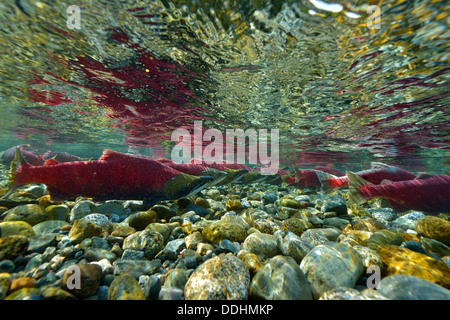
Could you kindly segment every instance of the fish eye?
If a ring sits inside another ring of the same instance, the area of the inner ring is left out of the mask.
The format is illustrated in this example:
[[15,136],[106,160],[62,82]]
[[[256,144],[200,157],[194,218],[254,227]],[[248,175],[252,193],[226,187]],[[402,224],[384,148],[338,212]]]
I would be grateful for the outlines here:
[[191,188],[192,184],[191,186],[191,183],[187,183],[187,187],[190,188]]

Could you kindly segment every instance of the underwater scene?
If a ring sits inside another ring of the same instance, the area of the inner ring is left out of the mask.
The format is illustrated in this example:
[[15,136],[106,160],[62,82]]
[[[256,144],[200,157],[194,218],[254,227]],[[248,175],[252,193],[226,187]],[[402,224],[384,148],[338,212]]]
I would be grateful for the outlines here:
[[450,4],[444,0],[313,0],[291,1],[268,0],[226,1],[186,0],[2,0],[0,10],[0,300],[178,300],[246,300],[260,303],[216,310],[186,304],[170,312],[181,315],[271,314],[271,300],[450,300]]

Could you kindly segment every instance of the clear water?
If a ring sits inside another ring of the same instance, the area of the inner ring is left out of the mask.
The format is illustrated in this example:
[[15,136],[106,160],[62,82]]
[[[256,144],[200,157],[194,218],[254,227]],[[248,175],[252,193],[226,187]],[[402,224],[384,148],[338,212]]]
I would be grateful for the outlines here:
[[[450,165],[449,50],[449,5],[447,1],[339,1],[327,6],[322,1],[135,1],[77,0],[76,4],[80,9],[80,29],[69,29],[67,8],[75,1],[2,0],[0,7],[0,150],[26,142],[34,152],[63,151],[85,157],[99,157],[104,148],[159,157],[169,156],[174,143],[170,136],[176,128],[185,128],[193,132],[193,122],[201,120],[204,128],[214,128],[224,132],[228,128],[280,129],[280,163],[308,168],[319,164],[349,169],[366,169],[370,161],[390,163],[411,170],[445,174]],[[367,8],[369,4],[378,5],[380,10],[379,29],[369,28]]]

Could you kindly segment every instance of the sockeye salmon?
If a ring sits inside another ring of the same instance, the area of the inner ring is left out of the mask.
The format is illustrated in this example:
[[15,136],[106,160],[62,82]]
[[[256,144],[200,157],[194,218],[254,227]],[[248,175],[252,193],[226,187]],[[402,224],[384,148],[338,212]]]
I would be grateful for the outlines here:
[[394,182],[383,180],[380,185],[373,184],[363,179],[357,175],[351,172],[347,172],[347,176],[349,180],[349,200],[354,203],[361,204],[373,198],[381,197],[387,199],[394,210],[401,212],[409,210],[417,210],[436,214],[440,212],[450,212],[450,177],[443,175],[435,175],[424,178]]
[[31,183],[41,183],[46,185],[53,200],[64,200],[73,199],[79,196],[90,197],[95,201],[101,201],[114,199],[123,200],[144,200],[144,204],[150,205],[162,200],[171,200],[189,196],[199,191],[208,185],[214,179],[208,176],[200,177],[188,175],[147,157],[125,154],[106,149],[98,160],[60,163],[52,159],[48,160],[44,166],[34,167],[29,164],[23,159],[20,149],[17,148],[15,157],[11,164],[8,190],[4,197],[8,197],[15,188]]
[[[417,176],[409,171],[396,167],[380,163],[372,162],[371,165],[371,169],[366,170],[355,173],[356,175],[369,182],[376,185],[380,184],[382,180],[398,181],[402,181],[415,179]],[[348,186],[348,177],[346,176],[339,177],[326,173],[322,171],[316,171],[319,180],[321,184],[321,192],[325,194],[329,193],[339,188]]]

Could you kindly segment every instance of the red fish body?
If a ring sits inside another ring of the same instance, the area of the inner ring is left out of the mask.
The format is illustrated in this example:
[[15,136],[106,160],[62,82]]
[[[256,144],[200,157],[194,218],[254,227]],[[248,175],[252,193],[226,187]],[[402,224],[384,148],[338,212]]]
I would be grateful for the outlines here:
[[30,164],[34,166],[40,166],[44,164],[44,160],[42,157],[35,154],[27,150],[26,151],[27,145],[21,145],[19,146],[15,146],[8,149],[3,152],[2,157],[2,158],[5,162],[10,163],[13,159],[15,155],[17,147],[18,148],[19,148],[21,152],[24,159]]
[[99,160],[89,161],[80,161],[60,163],[54,160],[48,160],[48,165],[34,167],[26,163],[13,164],[10,176],[10,191],[16,187],[31,183],[42,183],[46,185],[52,197],[61,200],[72,199],[79,196],[92,197],[96,200],[123,199],[143,200],[150,204],[161,200],[172,199],[185,196],[210,182],[212,177],[196,177],[185,174],[156,161],[145,157],[125,154],[105,149]]
[[68,162],[80,160],[78,156],[72,155],[65,152],[56,152],[48,151],[42,155],[44,160],[53,159],[59,162]]
[[190,163],[193,164],[199,164],[212,168],[223,171],[227,169],[231,169],[235,170],[244,169],[249,171],[253,170],[251,168],[243,164],[231,163],[216,163],[214,162],[210,164],[202,160],[195,159],[191,159]]
[[321,166],[317,166],[313,169],[328,173],[329,174],[339,177],[346,175],[344,174],[346,173],[342,171],[337,169],[326,167]]
[[296,175],[295,184],[297,186],[301,188],[307,188],[305,187],[312,188],[318,188],[322,185],[321,184],[315,170],[307,169],[305,170],[299,170]]
[[162,163],[175,169],[181,172],[197,176],[201,174],[201,173],[206,170],[210,168],[209,167],[201,164],[197,164],[189,163],[191,164],[185,163],[176,163],[169,159],[161,158],[157,160],[157,161]]
[[[380,184],[383,180],[398,181],[403,181],[415,179],[418,176],[408,171],[397,167],[376,163],[372,163],[372,168],[367,170],[361,171],[354,174],[369,182],[376,185]],[[322,171],[317,171],[317,175],[320,181],[321,185],[321,192],[328,193],[339,188],[348,186],[348,177],[346,176],[337,177]]]
[[417,179],[393,182],[384,182],[379,185],[372,184],[353,173],[349,172],[346,174],[349,178],[349,199],[355,203],[363,203],[370,199],[379,197],[387,199],[397,211],[416,210],[433,213],[442,212],[450,212],[450,177],[443,175],[436,175],[423,179]]

